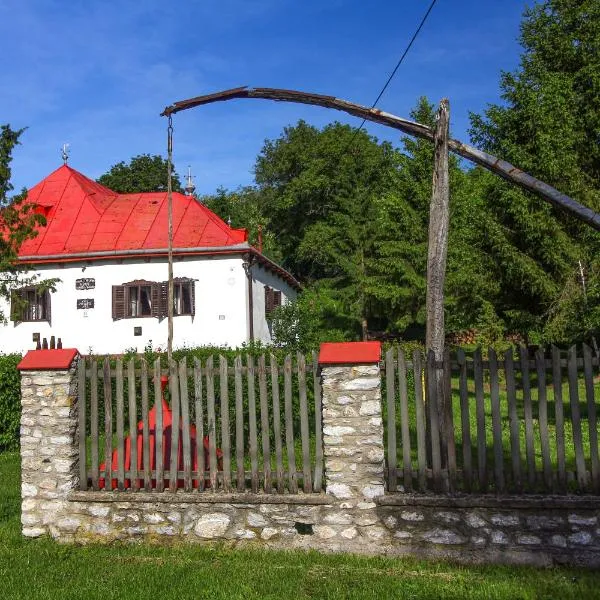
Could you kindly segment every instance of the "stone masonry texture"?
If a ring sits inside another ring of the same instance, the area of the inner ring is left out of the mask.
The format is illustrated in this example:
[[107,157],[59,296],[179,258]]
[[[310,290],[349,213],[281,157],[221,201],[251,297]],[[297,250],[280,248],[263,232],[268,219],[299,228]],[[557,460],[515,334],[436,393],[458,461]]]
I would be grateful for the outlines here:
[[183,540],[200,543],[223,540],[230,544],[252,544],[276,548],[308,548],[321,550],[396,555],[410,554],[469,562],[489,562],[546,565],[561,563],[600,567],[600,498],[588,497],[513,497],[386,494],[384,486],[384,455],[379,366],[375,365],[326,367],[322,369],[323,417],[326,493],[287,495],[202,493],[78,491],[78,453],[76,364],[67,371],[22,372],[22,402],[21,439],[22,461],[22,515],[23,535],[33,537],[47,534],[62,542],[111,542],[117,540]]

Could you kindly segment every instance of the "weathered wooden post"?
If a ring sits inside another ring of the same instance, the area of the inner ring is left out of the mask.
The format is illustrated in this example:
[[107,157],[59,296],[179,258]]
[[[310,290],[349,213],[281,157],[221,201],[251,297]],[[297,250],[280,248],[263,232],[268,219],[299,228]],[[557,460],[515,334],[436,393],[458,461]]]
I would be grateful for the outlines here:
[[[437,401],[430,405],[431,410],[437,410],[437,422],[440,428],[439,432],[431,431],[432,439],[441,434],[443,456],[447,450],[447,438],[445,430],[445,404],[443,363],[445,340],[444,313],[444,286],[446,269],[449,223],[449,156],[448,145],[449,123],[449,103],[447,99],[441,99],[434,135],[434,162],[432,196],[430,207],[427,274],[426,311],[426,348],[428,355],[433,354],[433,368],[428,369],[431,378],[428,382],[429,398],[434,397]],[[440,459],[433,452],[432,459],[434,463]]]

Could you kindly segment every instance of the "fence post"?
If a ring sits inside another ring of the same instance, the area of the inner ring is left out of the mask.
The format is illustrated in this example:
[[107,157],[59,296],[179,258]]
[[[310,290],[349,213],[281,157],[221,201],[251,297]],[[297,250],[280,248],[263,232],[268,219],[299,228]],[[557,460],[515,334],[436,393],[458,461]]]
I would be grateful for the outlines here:
[[67,495],[79,486],[78,457],[78,435],[77,368],[79,353],[74,349],[54,349],[29,351],[17,367],[21,373],[21,401],[22,409],[20,434],[21,460],[22,534],[28,537],[36,537],[46,534],[56,537],[75,530],[80,525],[75,518],[61,515]]
[[384,442],[382,412],[380,366],[381,344],[377,342],[357,342],[353,343],[327,343],[321,345],[319,360],[322,377],[323,442],[324,446],[326,493],[346,502],[371,503],[374,497],[384,495]]

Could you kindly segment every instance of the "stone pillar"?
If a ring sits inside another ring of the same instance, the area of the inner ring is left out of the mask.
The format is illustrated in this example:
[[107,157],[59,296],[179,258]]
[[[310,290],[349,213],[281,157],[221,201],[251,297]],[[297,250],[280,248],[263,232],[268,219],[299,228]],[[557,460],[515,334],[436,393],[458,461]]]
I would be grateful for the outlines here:
[[71,349],[29,351],[17,367],[21,372],[21,398],[22,410],[20,435],[21,461],[22,531],[24,536],[35,537],[45,534],[57,535],[56,524],[61,518],[66,498],[70,491],[78,487],[78,419],[77,396],[77,365],[79,356],[77,350]]
[[381,399],[381,381],[379,363],[382,345],[378,342],[358,342],[360,343],[322,344],[319,360],[322,376],[323,404],[323,434],[325,466],[326,493],[344,501],[344,508],[374,508],[373,499],[384,494],[384,436]]

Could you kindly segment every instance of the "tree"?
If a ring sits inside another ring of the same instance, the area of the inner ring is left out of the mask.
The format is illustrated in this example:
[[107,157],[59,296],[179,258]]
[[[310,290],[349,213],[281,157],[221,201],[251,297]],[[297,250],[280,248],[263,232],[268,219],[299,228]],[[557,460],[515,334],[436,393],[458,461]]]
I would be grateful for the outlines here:
[[[600,208],[600,64],[597,59],[600,34],[600,4],[595,0],[545,0],[525,11],[520,38],[523,49],[520,66],[514,73],[502,73],[500,84],[504,105],[491,105],[483,116],[472,115],[472,137],[479,146],[515,164],[572,196],[596,211]],[[481,229],[483,246],[499,267],[496,272],[501,282],[501,293],[496,297],[495,310],[510,329],[521,330],[540,339],[566,340],[589,326],[573,312],[573,305],[581,305],[585,287],[573,284],[579,276],[581,263],[592,279],[600,270],[596,264],[600,235],[539,200],[497,179],[482,173],[477,176],[488,208]]]
[[318,283],[319,292],[334,301],[339,327],[351,335],[366,338],[368,328],[388,321],[386,301],[389,295],[383,286],[389,288],[390,282],[383,282],[375,271],[376,245],[380,239],[390,239],[386,227],[387,215],[386,204],[396,192],[400,154],[388,143],[380,143],[366,133],[336,122],[319,130],[301,121],[294,127],[287,127],[279,139],[266,142],[256,162],[255,177],[262,199],[264,213],[270,216],[269,228],[280,246],[284,264],[305,284]]
[[[120,193],[163,192],[167,190],[168,181],[167,174],[167,161],[158,155],[141,154],[132,158],[128,164],[120,162],[112,166],[108,172],[99,177],[97,181],[115,192]],[[172,190],[178,192],[182,191],[181,184],[178,176],[173,172],[172,183]]]
[[[0,130],[0,282],[0,296],[9,302],[13,300],[18,303],[13,293],[18,288],[29,285],[36,285],[39,291],[52,289],[57,280],[51,280],[39,281],[35,275],[29,276],[27,267],[18,261],[18,252],[21,245],[24,241],[37,235],[36,226],[46,224],[43,216],[35,212],[35,206],[26,202],[26,190],[15,196],[11,196],[12,189],[10,164],[14,147],[20,143],[19,139],[24,130],[14,130],[8,125],[1,125]],[[0,311],[0,322],[6,322],[6,315]]]

